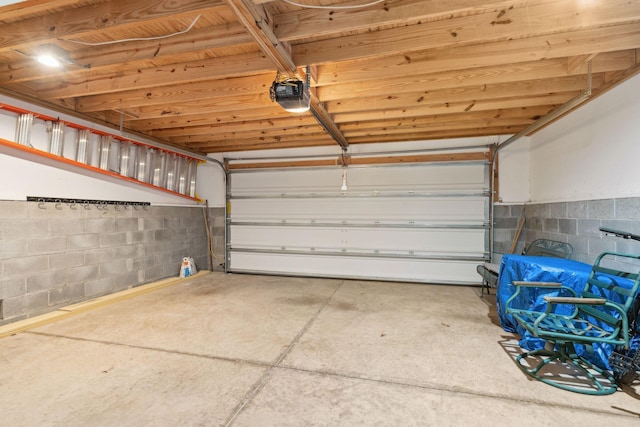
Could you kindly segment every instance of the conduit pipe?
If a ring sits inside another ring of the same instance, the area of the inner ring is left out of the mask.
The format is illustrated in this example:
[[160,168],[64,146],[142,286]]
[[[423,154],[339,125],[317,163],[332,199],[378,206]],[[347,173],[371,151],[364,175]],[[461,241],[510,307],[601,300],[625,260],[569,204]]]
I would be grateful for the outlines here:
[[587,85],[586,89],[576,96],[530,125],[510,137],[502,143],[499,143],[495,148],[491,163],[491,183],[492,195],[490,203],[490,260],[492,263],[494,256],[493,244],[494,240],[494,215],[493,200],[495,193],[495,166],[497,157],[500,150],[510,145],[524,136],[534,132],[572,110],[580,105],[590,97],[592,93],[592,61],[588,60]]

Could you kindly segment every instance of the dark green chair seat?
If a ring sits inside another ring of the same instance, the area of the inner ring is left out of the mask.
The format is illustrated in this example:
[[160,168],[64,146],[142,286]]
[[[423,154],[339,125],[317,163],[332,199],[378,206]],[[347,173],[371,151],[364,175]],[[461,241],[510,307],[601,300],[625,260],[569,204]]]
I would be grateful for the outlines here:
[[[533,378],[562,389],[585,394],[609,394],[618,390],[614,376],[607,370],[597,366],[585,357],[596,342],[629,349],[630,330],[627,314],[640,287],[640,256],[606,252],[598,257],[592,269],[584,289],[580,295],[570,288],[558,283],[532,282],[513,282],[516,290],[506,304],[506,311],[514,317],[515,321],[535,337],[546,340],[545,348],[523,353],[516,358],[520,369]],[[543,310],[535,310],[528,307],[516,307],[515,303],[523,290],[529,288],[551,292],[543,297],[546,304]],[[545,368],[555,361],[574,367],[582,381],[571,382]],[[578,352],[576,345],[586,346],[587,351]],[[529,362],[534,359],[539,360],[535,366]]]

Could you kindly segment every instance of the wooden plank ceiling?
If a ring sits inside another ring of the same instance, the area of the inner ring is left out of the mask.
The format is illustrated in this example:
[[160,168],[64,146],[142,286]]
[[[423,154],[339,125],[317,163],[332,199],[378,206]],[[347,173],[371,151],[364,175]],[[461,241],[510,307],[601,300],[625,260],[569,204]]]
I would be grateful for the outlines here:
[[[587,88],[588,63],[591,59],[594,96],[604,92],[640,70],[640,0],[348,0],[295,0],[305,8],[280,0],[115,0],[109,1],[33,0],[0,7],[0,91],[89,117],[199,153],[327,145],[439,139],[470,136],[514,134]],[[270,99],[268,90],[278,71],[287,74],[308,66],[312,69],[312,111],[300,114],[288,113]],[[46,68],[32,60],[40,48],[53,43],[69,53],[71,61],[59,69]]]

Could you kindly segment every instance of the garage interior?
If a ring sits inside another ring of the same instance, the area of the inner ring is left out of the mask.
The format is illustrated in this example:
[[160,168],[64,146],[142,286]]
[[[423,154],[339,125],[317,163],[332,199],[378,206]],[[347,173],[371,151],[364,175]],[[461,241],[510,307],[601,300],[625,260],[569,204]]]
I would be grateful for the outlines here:
[[[575,261],[591,265],[604,250],[639,254],[640,242],[614,238],[598,230],[604,226],[640,235],[639,144],[640,2],[627,0],[437,1],[400,0],[42,1],[0,2],[0,356],[0,407],[11,425],[379,425],[553,424],[638,423],[638,383],[608,396],[582,396],[529,380],[515,365],[519,336],[500,327],[493,290],[487,295],[475,267],[485,262],[499,263],[505,254],[520,254],[530,242],[542,238],[571,244]],[[180,279],[183,257],[193,258],[198,274]]]

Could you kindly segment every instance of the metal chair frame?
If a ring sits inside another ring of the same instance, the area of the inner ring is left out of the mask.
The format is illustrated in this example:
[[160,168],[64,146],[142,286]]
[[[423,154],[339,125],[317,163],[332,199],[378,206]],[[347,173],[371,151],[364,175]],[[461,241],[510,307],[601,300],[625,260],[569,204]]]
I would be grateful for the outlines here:
[[[517,290],[506,303],[506,311],[525,329],[533,336],[546,340],[545,348],[523,353],[516,358],[519,368],[530,377],[559,388],[577,393],[598,395],[611,394],[617,390],[616,380],[608,370],[595,365],[576,350],[576,345],[592,347],[596,342],[629,349],[630,337],[629,320],[627,314],[640,288],[640,272],[635,271],[640,260],[640,256],[609,252],[605,252],[598,256],[587,281],[584,291],[579,295],[574,290],[559,283],[531,282],[512,282]],[[542,312],[526,307],[514,307],[513,302],[517,300],[522,290],[529,288],[535,288],[551,291],[557,295],[544,295],[546,306]],[[566,379],[550,375],[544,368],[555,361],[574,368],[586,379],[588,386],[568,384]],[[522,364],[525,360],[529,366],[529,358],[537,358],[541,359],[535,366],[529,367]]]

